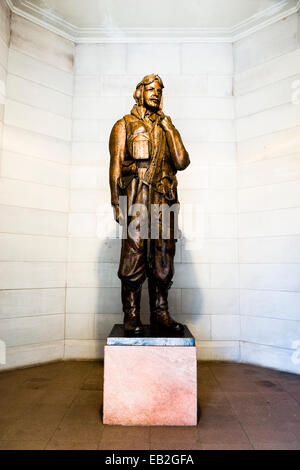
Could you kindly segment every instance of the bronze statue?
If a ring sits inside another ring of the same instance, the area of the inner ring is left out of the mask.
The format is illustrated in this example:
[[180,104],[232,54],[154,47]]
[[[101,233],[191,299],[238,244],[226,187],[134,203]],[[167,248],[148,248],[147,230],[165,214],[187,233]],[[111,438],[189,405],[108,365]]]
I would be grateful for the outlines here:
[[[170,217],[168,237],[162,236],[162,215],[150,207],[157,207],[178,205],[176,172],[185,169],[190,163],[189,156],[183,144],[179,133],[172,123],[170,117],[164,115],[162,109],[164,84],[157,74],[146,75],[137,86],[133,96],[136,102],[130,114],[117,121],[111,132],[109,145],[110,151],[110,176],[111,202],[114,207],[116,221],[123,225],[123,234],[121,256],[118,275],[122,283],[122,300],[124,315],[124,329],[127,334],[143,334],[143,326],[140,319],[140,302],[142,285],[147,276],[150,302],[150,324],[153,329],[166,333],[182,333],[183,325],[173,320],[168,311],[168,290],[171,286],[174,273],[174,262],[177,220],[173,212]],[[149,222],[151,218],[151,226],[156,225],[158,236],[149,232]],[[127,207],[121,207],[120,196],[126,196]],[[146,235],[141,233],[141,226],[144,219],[147,229]],[[132,215],[132,207],[138,207],[139,211]],[[129,230],[129,225],[135,222],[135,230]],[[139,209],[145,207],[145,212]]]

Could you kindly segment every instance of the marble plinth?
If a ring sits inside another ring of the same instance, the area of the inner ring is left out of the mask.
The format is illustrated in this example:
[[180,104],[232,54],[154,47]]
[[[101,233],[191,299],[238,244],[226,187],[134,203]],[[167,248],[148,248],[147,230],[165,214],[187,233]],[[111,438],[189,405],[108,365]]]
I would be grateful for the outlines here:
[[105,345],[103,424],[122,425],[144,425],[195,426],[197,422],[197,377],[196,346],[184,346],[112,345]]
[[185,325],[184,330],[181,335],[175,334],[172,336],[169,335],[167,336],[162,333],[154,333],[149,325],[144,325],[144,331],[142,335],[138,336],[127,336],[124,330],[124,324],[115,324],[110,334],[107,339],[107,345],[150,346],[195,346],[195,339],[189,330]]

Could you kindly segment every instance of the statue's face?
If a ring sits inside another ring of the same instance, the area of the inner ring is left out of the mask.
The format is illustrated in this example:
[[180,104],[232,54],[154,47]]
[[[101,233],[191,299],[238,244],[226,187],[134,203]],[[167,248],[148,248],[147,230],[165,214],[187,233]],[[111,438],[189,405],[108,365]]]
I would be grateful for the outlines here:
[[157,80],[154,81],[154,82],[150,84],[145,86],[144,91],[144,104],[146,108],[151,109],[155,111],[155,110],[159,109],[162,96],[162,89]]

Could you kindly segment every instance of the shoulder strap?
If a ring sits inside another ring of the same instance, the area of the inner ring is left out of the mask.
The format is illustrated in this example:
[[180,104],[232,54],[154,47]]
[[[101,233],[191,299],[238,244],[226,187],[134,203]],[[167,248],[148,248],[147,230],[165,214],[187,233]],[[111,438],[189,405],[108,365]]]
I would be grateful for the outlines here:
[[[156,171],[157,166],[158,167],[163,156],[162,147],[162,136],[161,136],[158,143],[156,152],[153,156],[149,166],[146,172],[143,180],[149,184],[153,183],[152,182]],[[158,126],[157,122],[155,126],[156,128],[156,134],[157,136]]]

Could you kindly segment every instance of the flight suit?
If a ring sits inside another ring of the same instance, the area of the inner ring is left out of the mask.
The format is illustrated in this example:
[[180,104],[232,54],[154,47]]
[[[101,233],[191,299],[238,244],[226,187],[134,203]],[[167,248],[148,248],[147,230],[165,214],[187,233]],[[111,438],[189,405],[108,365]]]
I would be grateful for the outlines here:
[[[175,214],[178,207],[177,184],[176,171],[185,169],[189,163],[189,157],[183,145],[180,135],[173,125],[173,130],[166,132],[159,123],[165,116],[161,113],[151,113],[142,106],[134,105],[130,115],[125,116],[114,125],[110,138],[110,152],[111,156],[110,171],[111,203],[114,205],[119,204],[119,196],[127,196],[127,219],[123,229],[123,234],[120,263],[118,275],[122,282],[122,300],[125,319],[131,316],[139,316],[142,283],[148,278],[151,319],[152,324],[157,316],[167,315],[168,309],[168,290],[171,286],[174,273],[174,262],[177,227],[177,218],[172,212],[168,226],[169,231],[167,240],[162,231],[162,216],[161,212],[151,217],[151,204],[165,204],[169,207],[175,205]],[[129,227],[136,221],[137,214],[147,227],[145,236],[137,222],[137,230],[129,231]],[[140,211],[136,213],[131,211],[135,204],[142,204],[146,211],[147,219]],[[151,227],[154,227],[155,239],[152,235]]]

